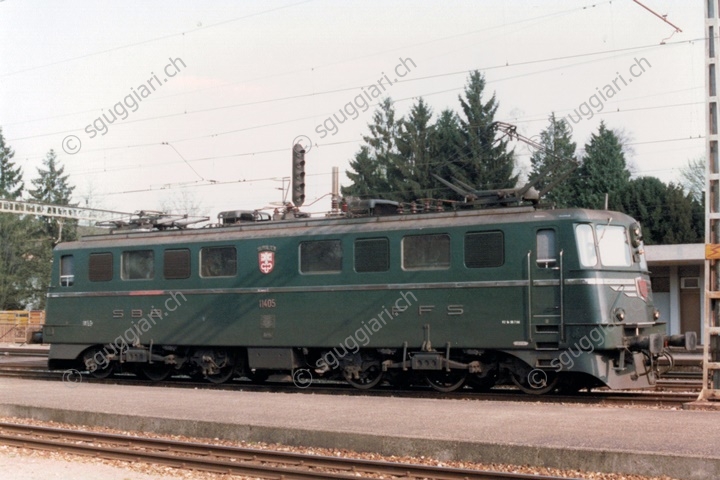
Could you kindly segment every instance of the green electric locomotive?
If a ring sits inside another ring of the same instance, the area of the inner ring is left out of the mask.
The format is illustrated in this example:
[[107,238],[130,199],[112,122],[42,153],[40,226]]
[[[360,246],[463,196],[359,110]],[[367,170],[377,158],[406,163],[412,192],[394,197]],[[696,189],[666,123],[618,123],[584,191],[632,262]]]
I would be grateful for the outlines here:
[[50,345],[49,364],[53,369],[77,369],[101,377],[123,369],[158,381],[172,374],[196,375],[217,383],[241,376],[259,380],[282,371],[305,383],[318,378],[342,379],[359,388],[370,388],[384,381],[397,384],[426,381],[437,390],[451,391],[467,384],[480,388],[511,382],[530,394],[604,385],[614,389],[636,389],[654,385],[659,360],[668,345],[694,346],[695,334],[667,337],[665,323],[655,309],[639,224],[627,215],[611,211],[539,209],[531,205],[413,212],[391,202],[368,200],[321,218],[311,218],[291,208],[273,216],[259,212],[224,212],[215,228],[173,229],[161,221],[143,223],[146,229],[118,231],[56,246],[43,338]]

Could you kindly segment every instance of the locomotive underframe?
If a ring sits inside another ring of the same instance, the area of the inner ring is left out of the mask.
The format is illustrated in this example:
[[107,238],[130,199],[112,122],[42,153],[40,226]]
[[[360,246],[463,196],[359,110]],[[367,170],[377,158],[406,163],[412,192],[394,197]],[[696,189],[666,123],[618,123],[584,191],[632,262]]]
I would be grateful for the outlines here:
[[301,348],[205,347],[136,345],[118,349],[113,345],[94,345],[51,344],[50,369],[75,368],[88,371],[96,376],[104,376],[118,369],[143,372],[149,379],[160,380],[174,373],[184,373],[219,383],[235,376],[263,379],[274,373],[292,373],[302,368],[320,378],[346,380],[358,388],[372,388],[384,378],[394,383],[403,384],[412,383],[406,379],[422,376],[437,390],[456,388],[466,382],[488,388],[497,383],[514,383],[528,393],[544,393],[559,380],[571,390],[601,385],[616,389],[632,389],[649,388],[655,384],[659,356],[667,354],[666,345],[693,347],[697,339],[692,334],[667,336],[661,333],[663,326],[605,325],[606,340],[615,340],[620,348],[584,348],[577,346],[554,350],[501,349],[493,350],[452,348],[448,342],[442,349],[433,349],[429,343],[421,349],[409,348],[407,342],[400,348],[363,348],[342,357],[332,367],[322,360],[329,350],[320,348]]

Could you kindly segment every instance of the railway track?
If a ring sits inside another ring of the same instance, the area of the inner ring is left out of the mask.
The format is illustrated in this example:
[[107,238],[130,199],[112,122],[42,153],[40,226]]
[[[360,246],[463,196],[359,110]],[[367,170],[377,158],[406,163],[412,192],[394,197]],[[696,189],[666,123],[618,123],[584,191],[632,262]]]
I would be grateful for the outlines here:
[[516,389],[499,387],[487,392],[476,392],[466,389],[450,393],[439,393],[427,387],[413,387],[402,390],[389,386],[379,387],[369,390],[359,390],[343,383],[333,382],[314,383],[312,388],[299,388],[290,381],[271,381],[260,384],[243,381],[236,381],[218,385],[195,381],[186,377],[172,377],[169,381],[157,382],[141,379],[131,374],[119,374],[111,378],[99,379],[74,371],[48,371],[43,367],[27,367],[20,365],[9,367],[0,364],[0,377],[80,383],[115,384],[141,386],[239,391],[296,393],[301,394],[354,395],[386,397],[497,401],[532,402],[601,405],[621,405],[679,407],[697,399],[699,384],[689,392],[663,391],[653,391],[635,392],[600,390],[589,392],[582,392],[572,395],[545,395],[537,396],[525,394]]
[[683,380],[668,380],[662,379],[657,382],[656,387],[658,391],[692,391],[697,390],[699,391],[702,385],[702,378],[697,379]]
[[48,347],[2,347],[0,350],[0,355],[5,356],[12,356],[35,357],[48,357]]
[[434,466],[315,455],[187,442],[133,436],[91,432],[8,423],[0,423],[0,443],[17,447],[64,452],[103,458],[164,465],[178,468],[200,470],[209,472],[246,475],[275,479],[354,479],[366,475],[382,475],[386,478],[421,479],[479,479],[554,480],[566,477],[557,477],[451,468]]

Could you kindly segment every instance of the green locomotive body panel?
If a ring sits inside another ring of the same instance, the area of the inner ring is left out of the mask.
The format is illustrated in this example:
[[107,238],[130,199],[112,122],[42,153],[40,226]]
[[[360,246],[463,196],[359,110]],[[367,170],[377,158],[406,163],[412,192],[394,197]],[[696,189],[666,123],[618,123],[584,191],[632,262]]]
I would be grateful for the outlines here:
[[[424,351],[455,349],[512,352],[531,365],[546,367],[564,351],[578,345],[587,353],[626,350],[629,336],[665,334],[666,324],[657,320],[642,250],[631,247],[634,219],[616,212],[581,210],[539,210],[525,207],[382,217],[293,220],[204,229],[123,233],[91,237],[56,246],[43,340],[52,344],[50,361],[79,353],[62,345],[168,346],[331,349],[335,347]],[[602,251],[605,234],[616,239],[623,252]],[[571,371],[583,363],[578,361],[571,367],[562,362],[561,369]],[[581,243],[582,237],[594,238],[594,247]]]

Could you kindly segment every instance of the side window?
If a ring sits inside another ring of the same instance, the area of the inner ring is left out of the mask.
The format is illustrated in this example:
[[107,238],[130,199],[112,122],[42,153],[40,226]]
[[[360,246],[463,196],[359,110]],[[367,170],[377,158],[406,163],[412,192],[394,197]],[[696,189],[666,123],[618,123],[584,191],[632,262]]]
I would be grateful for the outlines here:
[[503,232],[497,231],[492,232],[478,232],[466,233],[464,245],[464,259],[465,265],[469,268],[480,268],[499,267],[504,264],[504,241]]
[[591,225],[585,224],[575,226],[576,242],[578,250],[578,254],[581,265],[585,267],[593,267],[597,265],[597,251],[596,251],[594,235]]
[[354,246],[354,267],[356,272],[384,272],[389,270],[389,242],[387,238],[377,238],[375,239],[356,239]]
[[223,246],[219,247],[206,247],[201,249],[200,256],[200,268],[202,277],[226,277],[235,276],[237,272],[237,252],[235,247],[231,246]]
[[89,257],[89,268],[88,277],[91,282],[96,282],[111,281],[113,278],[113,253],[92,253]]
[[121,260],[121,278],[124,280],[149,280],[154,278],[154,252],[151,250],[140,250],[136,251],[127,251],[122,253]]
[[447,269],[450,267],[450,237],[446,234],[432,234],[430,235],[421,235],[407,236],[402,239],[402,263],[403,269],[412,270]]
[[555,267],[557,263],[556,234],[555,230],[548,229],[537,230],[536,239],[536,254],[538,267],[545,268],[550,268]]
[[62,255],[60,261],[60,286],[64,287],[68,287],[73,286],[74,282],[74,255]]
[[165,279],[185,279],[190,277],[191,270],[190,263],[190,250],[186,249],[170,249],[164,251],[163,275]]
[[340,273],[342,270],[342,257],[343,259],[342,245],[340,240],[323,240],[319,241],[300,242],[300,272],[305,274],[310,273]]

